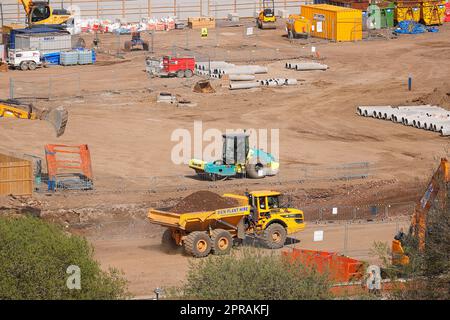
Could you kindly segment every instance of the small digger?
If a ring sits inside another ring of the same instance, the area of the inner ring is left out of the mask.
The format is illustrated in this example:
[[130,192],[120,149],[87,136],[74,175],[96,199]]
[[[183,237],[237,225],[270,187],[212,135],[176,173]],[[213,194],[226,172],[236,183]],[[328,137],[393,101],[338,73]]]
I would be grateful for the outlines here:
[[16,100],[8,99],[10,100],[0,100],[0,118],[11,118],[33,120],[43,120],[48,122],[54,127],[57,137],[58,137],[64,134],[68,119],[68,113],[66,109],[62,107],[57,108],[49,110],[41,110],[35,107],[31,104],[24,103],[20,101]]
[[284,247],[287,235],[303,230],[305,226],[303,211],[297,209],[280,207],[280,193],[275,191],[252,191],[244,195],[230,194],[225,194],[221,197],[234,199],[239,206],[207,211],[179,213],[150,209],[148,213],[148,217],[150,222],[167,228],[162,237],[162,245],[169,248],[176,248],[182,245],[186,252],[195,257],[205,257],[211,252],[217,255],[229,254],[234,242],[242,242],[248,236],[262,240],[266,247],[273,249],[278,249]]

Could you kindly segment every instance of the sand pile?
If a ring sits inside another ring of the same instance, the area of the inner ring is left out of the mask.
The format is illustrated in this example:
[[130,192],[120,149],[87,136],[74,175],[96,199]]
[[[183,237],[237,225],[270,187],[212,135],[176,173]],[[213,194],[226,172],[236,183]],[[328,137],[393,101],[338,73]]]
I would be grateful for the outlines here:
[[450,84],[447,84],[439,88],[436,88],[430,93],[422,96],[411,101],[413,102],[423,104],[427,104],[439,106],[444,108],[448,110],[450,110]]
[[235,199],[222,197],[215,193],[208,191],[198,191],[188,196],[181,200],[178,204],[173,207],[170,211],[176,213],[180,213],[202,211],[209,211],[221,209],[226,208],[239,206],[239,202]]

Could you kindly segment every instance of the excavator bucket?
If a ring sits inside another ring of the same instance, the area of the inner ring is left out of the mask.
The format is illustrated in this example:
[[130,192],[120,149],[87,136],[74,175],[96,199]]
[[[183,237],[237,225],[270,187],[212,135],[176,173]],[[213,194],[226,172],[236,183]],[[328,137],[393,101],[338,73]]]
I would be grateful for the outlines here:
[[68,112],[65,108],[61,107],[57,107],[57,108],[51,110],[42,117],[41,119],[47,121],[54,127],[56,134],[57,138],[64,134],[68,119]]

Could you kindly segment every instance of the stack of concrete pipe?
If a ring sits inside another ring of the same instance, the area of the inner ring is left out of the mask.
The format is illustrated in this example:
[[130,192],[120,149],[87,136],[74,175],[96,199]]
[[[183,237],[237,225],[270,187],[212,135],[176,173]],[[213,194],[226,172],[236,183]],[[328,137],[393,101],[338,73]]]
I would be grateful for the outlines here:
[[327,65],[315,62],[288,62],[284,66],[288,69],[293,69],[299,71],[305,71],[320,70],[324,71],[328,69],[329,68]]
[[450,111],[444,109],[437,106],[427,105],[421,105],[417,106],[400,106],[396,107],[386,106],[359,106],[357,109],[357,113],[362,116],[386,120],[389,120],[395,123],[400,123],[407,126],[412,126],[416,128],[438,132],[445,136],[450,136]]
[[264,73],[268,73],[268,68],[263,66],[255,65],[236,65],[228,63],[224,61],[213,61],[209,62],[197,62],[195,65],[195,73],[199,75],[217,75],[217,78],[219,78],[223,75],[252,75]]

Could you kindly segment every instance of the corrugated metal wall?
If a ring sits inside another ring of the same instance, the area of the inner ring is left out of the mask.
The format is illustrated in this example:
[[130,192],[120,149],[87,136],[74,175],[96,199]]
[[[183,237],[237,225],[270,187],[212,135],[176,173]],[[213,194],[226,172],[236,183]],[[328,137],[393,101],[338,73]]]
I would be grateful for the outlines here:
[[[255,10],[260,10],[261,6],[262,0],[53,0],[49,0],[53,8],[59,8],[63,7],[67,9],[78,7],[82,17],[97,18],[104,19],[125,18],[130,22],[135,22],[144,17],[152,17],[177,16],[181,19],[186,19],[190,16],[212,16],[218,18],[225,18],[229,12],[236,12],[242,17],[252,17]],[[2,0],[3,16],[4,23],[19,22],[24,24],[25,18],[25,14],[22,5],[16,0]],[[276,9],[284,9],[291,13],[299,13],[299,8],[301,4],[312,3],[314,0],[275,0],[275,4]]]
[[31,162],[6,155],[0,153],[0,195],[6,195],[10,194],[17,195],[31,195],[33,188],[33,183],[32,166]]

